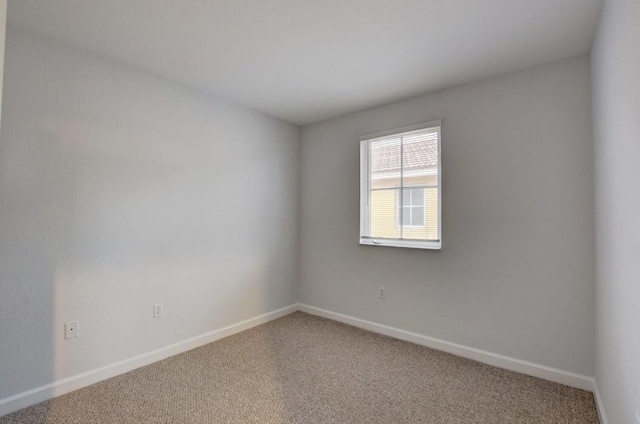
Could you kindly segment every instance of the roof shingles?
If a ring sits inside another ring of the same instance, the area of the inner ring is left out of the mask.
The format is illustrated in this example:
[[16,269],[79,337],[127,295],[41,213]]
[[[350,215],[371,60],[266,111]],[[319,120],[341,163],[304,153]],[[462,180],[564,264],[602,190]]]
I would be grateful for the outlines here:
[[430,168],[437,167],[438,163],[438,144],[437,139],[428,139],[412,142],[404,143],[402,147],[402,159],[401,154],[400,143],[380,143],[372,142],[371,149],[372,172],[390,172],[400,170],[401,164],[404,170],[411,169]]

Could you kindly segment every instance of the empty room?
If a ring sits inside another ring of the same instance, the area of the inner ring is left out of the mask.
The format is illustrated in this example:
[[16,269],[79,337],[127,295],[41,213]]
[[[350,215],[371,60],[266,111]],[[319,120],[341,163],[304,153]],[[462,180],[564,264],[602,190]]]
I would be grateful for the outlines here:
[[640,0],[0,0],[0,423],[211,423],[640,424],[640,41]]

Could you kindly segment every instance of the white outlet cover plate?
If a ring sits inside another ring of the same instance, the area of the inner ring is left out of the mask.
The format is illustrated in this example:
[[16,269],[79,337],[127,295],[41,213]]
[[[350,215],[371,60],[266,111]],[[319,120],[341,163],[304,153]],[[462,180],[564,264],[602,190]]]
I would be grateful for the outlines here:
[[74,338],[78,336],[78,322],[76,321],[73,321],[65,323],[65,339],[69,339]]
[[380,287],[379,292],[379,298],[384,299],[386,299],[386,288],[384,287]]

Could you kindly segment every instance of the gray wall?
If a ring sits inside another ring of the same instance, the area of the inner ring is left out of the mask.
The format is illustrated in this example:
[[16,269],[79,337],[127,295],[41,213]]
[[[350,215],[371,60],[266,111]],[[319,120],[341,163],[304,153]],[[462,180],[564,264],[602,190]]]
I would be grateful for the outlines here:
[[0,0],[0,110],[1,108],[2,90],[2,86],[4,67],[5,44],[6,32],[7,5],[7,0]]
[[[392,104],[302,128],[301,156],[301,202],[300,299],[302,303],[512,357],[587,375],[593,375],[594,320],[592,146],[589,58],[585,56]],[[358,135],[443,118],[443,250],[433,251],[358,245],[359,221],[359,160]],[[387,300],[377,299],[377,287],[387,286]]]
[[[153,350],[296,302],[298,129],[283,122],[147,74],[27,34],[9,30],[6,50],[2,131],[0,147],[0,399],[43,384]],[[64,341],[63,322],[79,319],[80,338]],[[165,317],[152,320],[152,303],[164,302]]]
[[608,0],[605,4],[592,56],[594,109],[596,237],[597,243],[596,264],[596,379],[610,423],[635,423],[634,413],[640,413],[640,24],[640,3],[636,0]]

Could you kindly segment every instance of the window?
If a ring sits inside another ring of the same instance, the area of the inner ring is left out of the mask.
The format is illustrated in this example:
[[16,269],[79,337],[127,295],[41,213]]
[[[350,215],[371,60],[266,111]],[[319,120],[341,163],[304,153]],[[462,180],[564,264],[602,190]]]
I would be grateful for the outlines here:
[[441,249],[441,200],[440,121],[413,126],[361,137],[361,209],[360,244],[433,249]]
[[425,227],[425,189],[420,187],[416,188],[412,187],[402,190],[402,196],[398,195],[398,206],[397,221],[399,226],[401,225],[405,227]]

